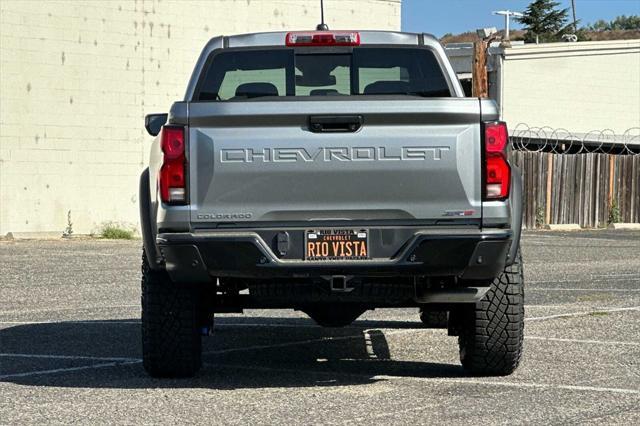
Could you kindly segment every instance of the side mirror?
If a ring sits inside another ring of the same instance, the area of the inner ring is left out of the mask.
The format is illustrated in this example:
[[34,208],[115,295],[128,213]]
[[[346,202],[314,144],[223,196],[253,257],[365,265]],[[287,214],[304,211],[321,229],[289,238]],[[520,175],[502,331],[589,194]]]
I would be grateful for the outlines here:
[[167,112],[162,114],[149,114],[145,116],[145,128],[151,136],[156,136],[159,134],[162,127],[167,121],[168,117]]

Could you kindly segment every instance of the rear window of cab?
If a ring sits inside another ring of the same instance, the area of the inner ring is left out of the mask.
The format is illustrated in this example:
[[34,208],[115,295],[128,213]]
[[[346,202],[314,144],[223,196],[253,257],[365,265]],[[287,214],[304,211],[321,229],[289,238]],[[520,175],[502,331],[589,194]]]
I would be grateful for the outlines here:
[[432,51],[424,48],[372,47],[356,47],[347,52],[297,51],[291,48],[222,51],[215,53],[207,65],[194,97],[195,101],[225,101],[244,100],[265,97],[377,95],[406,95],[420,97],[451,97],[452,93],[440,63]]

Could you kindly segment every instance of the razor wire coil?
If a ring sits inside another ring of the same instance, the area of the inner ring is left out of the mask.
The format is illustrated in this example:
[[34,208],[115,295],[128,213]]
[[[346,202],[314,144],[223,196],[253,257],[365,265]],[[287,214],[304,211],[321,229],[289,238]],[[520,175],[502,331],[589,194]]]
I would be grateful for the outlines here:
[[532,127],[524,123],[519,123],[510,133],[510,139],[512,148],[517,151],[544,152],[559,154],[579,154],[594,153],[624,155],[640,155],[640,127],[629,128],[622,134],[616,134],[612,129],[595,130],[582,134],[571,132],[566,129],[560,128],[555,129],[550,127]]

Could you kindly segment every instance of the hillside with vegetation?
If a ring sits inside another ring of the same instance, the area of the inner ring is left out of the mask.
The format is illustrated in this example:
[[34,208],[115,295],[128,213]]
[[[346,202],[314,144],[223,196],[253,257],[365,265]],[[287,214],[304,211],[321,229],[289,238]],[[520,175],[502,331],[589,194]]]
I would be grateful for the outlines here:
[[[618,17],[611,21],[599,20],[594,23],[579,28],[577,32],[579,41],[596,41],[613,40],[640,39],[640,16],[636,15],[628,16],[623,16]],[[454,43],[473,42],[480,39],[474,31],[470,31],[459,34],[446,34],[439,39],[443,43]],[[539,41],[560,41],[562,34],[572,33],[572,24],[566,25],[566,16],[565,18],[562,29],[546,36]],[[510,37],[512,41],[523,41],[530,42],[535,41],[533,37],[528,36],[531,30],[522,29],[524,30],[511,30]]]

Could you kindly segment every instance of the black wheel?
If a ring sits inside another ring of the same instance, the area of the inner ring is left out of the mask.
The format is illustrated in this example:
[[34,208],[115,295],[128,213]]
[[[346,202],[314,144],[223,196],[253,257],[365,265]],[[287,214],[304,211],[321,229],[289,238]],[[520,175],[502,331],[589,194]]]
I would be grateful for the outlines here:
[[522,354],[524,330],[524,285],[522,259],[519,250],[514,263],[508,267],[492,282],[491,287],[483,299],[472,308],[462,313],[460,325],[459,345],[461,362],[465,370],[476,375],[491,375],[496,376],[509,375],[517,368]]
[[195,288],[173,283],[165,271],[152,271],[149,267],[146,256],[143,252],[142,265],[142,341],[143,365],[148,374],[154,377],[191,377],[201,368],[201,343],[199,314],[198,293]]
[[316,306],[304,310],[305,313],[319,325],[325,327],[342,327],[350,325],[352,323],[366,311],[363,309],[358,307],[344,306],[337,304],[333,304],[325,306]]
[[424,307],[420,309],[420,320],[422,321],[426,328],[447,328],[448,322],[448,311],[440,311],[430,310]]

